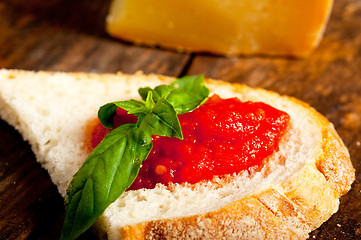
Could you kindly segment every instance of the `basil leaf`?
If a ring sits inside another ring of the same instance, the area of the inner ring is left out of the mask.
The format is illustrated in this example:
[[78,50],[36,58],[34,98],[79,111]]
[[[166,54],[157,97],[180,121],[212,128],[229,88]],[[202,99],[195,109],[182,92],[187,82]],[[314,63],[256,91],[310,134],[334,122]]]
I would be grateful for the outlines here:
[[[139,94],[144,101],[146,100],[147,96],[150,91],[152,91],[154,90],[149,87],[144,87],[146,88],[139,88],[138,91]],[[154,95],[155,97],[155,94]]]
[[112,104],[114,104],[118,107],[122,108],[123,109],[129,113],[132,112],[140,114],[146,114],[147,112],[145,109],[145,104],[144,102],[132,99],[131,100],[115,102]]
[[125,110],[130,114],[137,116],[144,114],[148,112],[144,102],[132,99],[130,100],[124,101],[120,101],[109,103],[106,104],[101,107],[100,108],[98,112],[98,117],[100,121],[103,126],[110,129],[114,126],[113,122],[113,118],[116,114],[117,112],[117,108],[119,107]]
[[145,108],[150,111],[147,111],[147,113],[151,112],[152,110],[155,105],[155,103],[153,98],[153,94],[152,92],[148,92],[147,97],[145,101]]
[[140,88],[138,91],[143,100],[146,100],[147,96],[149,92],[152,92],[153,96],[155,102],[159,101],[160,98],[166,98],[173,89],[174,88],[169,85],[160,85],[152,89],[150,87]]
[[174,107],[175,111],[179,114],[185,113],[191,111],[207,101],[210,92],[208,88],[204,85],[204,78],[201,74],[196,76],[188,76],[176,79],[171,85],[174,89],[169,94],[167,97],[168,102]]
[[113,103],[107,103],[100,108],[98,112],[98,118],[103,126],[110,129],[113,128],[113,117],[116,115],[118,107]]
[[65,200],[66,206],[66,213],[62,232],[61,239],[74,239],[90,227],[111,203],[115,201],[132,183],[138,174],[141,164],[147,157],[152,147],[151,135],[144,131],[140,131],[135,124],[125,124],[110,132],[88,157],[85,161],[83,165],[75,175],[68,188]]
[[142,118],[138,120],[140,129],[147,132],[152,135],[175,137],[181,139],[183,139],[181,128],[177,115],[173,107],[162,97],[154,106],[151,113],[148,114]]

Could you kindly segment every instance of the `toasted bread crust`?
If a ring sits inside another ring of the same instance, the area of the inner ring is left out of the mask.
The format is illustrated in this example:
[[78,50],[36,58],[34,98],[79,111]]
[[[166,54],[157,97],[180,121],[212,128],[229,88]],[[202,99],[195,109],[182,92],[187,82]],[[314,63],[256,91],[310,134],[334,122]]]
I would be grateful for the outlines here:
[[[294,98],[288,99],[307,108],[322,130],[322,147],[317,158],[312,162],[307,164],[290,179],[271,188],[263,190],[262,192],[245,197],[231,204],[216,211],[204,214],[178,218],[150,221],[120,228],[120,232],[123,239],[226,239],[304,239],[308,237],[308,233],[318,227],[332,215],[338,209],[339,197],[347,192],[355,178],[355,171],[350,160],[349,153],[331,123],[320,114],[308,105]],[[246,91],[242,85],[233,85],[234,89],[239,92]]]

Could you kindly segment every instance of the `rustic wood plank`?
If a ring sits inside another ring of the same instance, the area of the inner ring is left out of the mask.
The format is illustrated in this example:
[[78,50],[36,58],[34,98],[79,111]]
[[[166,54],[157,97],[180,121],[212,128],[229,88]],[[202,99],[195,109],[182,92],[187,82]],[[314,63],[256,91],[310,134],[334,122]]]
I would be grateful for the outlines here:
[[104,21],[109,1],[92,1],[90,5],[89,1],[55,1],[44,6],[37,0],[31,0],[35,3],[23,4],[17,1],[10,1],[0,4],[0,46],[0,68],[15,68],[33,70],[74,71],[97,72],[114,72],[121,71],[127,73],[133,73],[140,70],[146,73],[156,73],[176,76],[180,75],[190,58],[188,54],[138,46],[112,39],[104,31]]
[[145,73],[154,73],[178,76],[182,71],[184,66],[190,58],[189,55],[136,46],[129,46],[106,39],[104,40],[89,36],[72,33],[52,33],[48,31],[47,35],[43,36],[42,40],[32,46],[32,48],[24,54],[21,60],[11,64],[11,68],[34,70],[67,71],[98,72],[96,73],[115,72],[134,73],[141,70]]
[[186,74],[203,74],[208,77],[246,84],[255,87],[261,87],[279,92],[283,94],[294,96],[307,102],[321,112],[333,123],[349,149],[353,164],[356,169],[356,180],[350,192],[345,196],[341,198],[340,210],[332,218],[311,234],[311,239],[361,239],[361,182],[361,165],[361,54],[361,0],[336,0],[326,33],[320,45],[309,58],[303,59],[266,58],[261,56],[246,57],[222,58],[216,56],[202,55],[195,56]]

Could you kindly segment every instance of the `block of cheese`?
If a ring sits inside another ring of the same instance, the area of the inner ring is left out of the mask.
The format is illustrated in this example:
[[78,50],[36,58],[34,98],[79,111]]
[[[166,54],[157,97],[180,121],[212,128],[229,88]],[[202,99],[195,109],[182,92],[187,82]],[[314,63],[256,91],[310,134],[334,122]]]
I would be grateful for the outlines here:
[[180,1],[158,0],[113,0],[106,21],[106,27],[109,34],[120,39],[137,43],[155,45],[163,47],[194,52],[206,52],[225,55],[252,54],[283,55],[296,56],[300,57],[309,55],[318,44],[322,36],[332,8],[333,0],[319,0],[315,1],[295,0],[227,0],[223,1],[215,0],[184,0]]

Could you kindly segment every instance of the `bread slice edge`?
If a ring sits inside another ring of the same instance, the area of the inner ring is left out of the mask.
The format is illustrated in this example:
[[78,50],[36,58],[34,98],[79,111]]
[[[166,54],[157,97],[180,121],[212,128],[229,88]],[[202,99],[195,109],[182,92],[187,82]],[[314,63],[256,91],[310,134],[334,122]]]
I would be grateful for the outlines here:
[[[253,194],[249,194],[230,204],[204,214],[141,222],[141,223],[119,227],[119,231],[115,229],[108,229],[108,231],[117,231],[121,234],[112,233],[108,236],[121,236],[125,239],[149,239],[161,236],[170,237],[200,238],[213,237],[231,239],[235,238],[254,239],[261,237],[267,239],[283,236],[289,238],[306,238],[309,232],[319,226],[337,210],[339,202],[339,197],[348,191],[355,177],[354,171],[347,150],[331,124],[321,115],[308,105],[294,98],[284,97],[266,90],[258,89],[252,89],[243,85],[226,83],[221,81],[207,80],[207,83],[213,91],[221,93],[225,88],[240,94],[248,93],[250,95],[255,94],[254,99],[262,99],[262,95],[276,99],[282,98],[282,101],[291,101],[305,109],[312,117],[322,134],[321,147],[313,160],[308,162],[289,179],[265,188]],[[34,140],[32,136],[33,132],[12,106],[14,99],[0,97],[0,113],[1,117],[15,127],[31,145],[38,160],[51,174],[58,169],[47,162],[49,155],[49,149],[41,149],[38,140]],[[119,76],[134,80],[133,76],[121,74],[116,75],[106,74],[102,75],[78,73],[52,73],[46,72],[38,73],[16,70],[1,70],[0,75],[0,84],[7,78],[18,78],[20,74],[24,77],[35,76],[32,74],[43,74],[46,81],[48,75],[70,76],[77,79],[86,78],[101,82],[106,78]],[[137,77],[149,83],[155,80],[159,82],[168,82],[174,79],[164,76],[138,74]],[[104,229],[104,219],[100,218],[98,225]],[[60,182],[54,181],[57,185],[65,186],[67,181]],[[63,186],[59,193],[64,194]],[[49,144],[44,140],[42,144]]]

